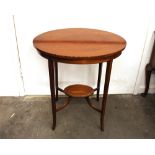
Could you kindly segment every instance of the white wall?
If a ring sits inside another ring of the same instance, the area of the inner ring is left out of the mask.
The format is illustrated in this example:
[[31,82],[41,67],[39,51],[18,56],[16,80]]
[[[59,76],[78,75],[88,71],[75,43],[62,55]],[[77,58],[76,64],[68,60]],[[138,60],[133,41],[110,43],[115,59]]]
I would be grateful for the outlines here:
[[[133,93],[136,80],[143,50],[147,29],[148,24],[148,20],[147,15],[143,13],[143,9],[145,9],[146,5],[145,1],[140,4],[130,1],[125,1],[121,0],[117,1],[103,1],[99,0],[87,1],[81,1],[83,0],[75,1],[68,0],[66,1],[54,1],[49,4],[49,2],[45,4],[37,3],[37,7],[35,7],[35,13],[30,6],[29,11],[26,15],[22,9],[16,10],[15,19],[19,48],[22,65],[23,76],[24,78],[25,94],[50,94],[49,85],[47,65],[47,60],[46,60],[39,56],[35,49],[33,48],[32,41],[35,36],[45,31],[51,30],[59,28],[72,27],[81,27],[96,28],[114,32],[119,34],[123,36],[127,41],[127,47],[119,59],[115,59],[113,67],[109,93]],[[84,83],[89,84],[95,87],[96,78],[97,72],[97,66],[95,65],[88,66],[88,65],[83,66],[73,65],[64,65],[60,64],[59,71],[60,74],[59,83],[62,88],[69,84],[74,83]],[[24,10],[28,4],[24,4]],[[103,85],[104,78],[102,78],[102,87]],[[103,70],[105,72],[105,66]],[[42,7],[44,9],[39,9]],[[19,15],[18,10],[20,13]]]
[[[149,11],[152,5],[146,0],[141,1],[127,0],[107,0],[80,0],[76,1],[72,0],[61,0],[53,1],[55,0],[33,1],[20,1],[16,0],[10,3],[8,12],[14,14],[16,27],[19,51],[21,62],[21,66],[24,83],[24,88],[23,87],[19,73],[15,71],[15,80],[18,85],[18,91],[24,95],[39,95],[50,94],[47,63],[47,60],[41,57],[36,51],[33,46],[32,41],[35,36],[43,32],[60,28],[77,27],[82,27],[95,28],[110,31],[118,34],[125,38],[127,42],[127,48],[124,50],[122,55],[114,61],[109,93],[121,94],[128,93],[139,93],[140,82],[138,74],[140,75],[142,71],[140,68],[141,60],[143,57],[143,50],[146,42],[146,36],[148,36],[149,24]],[[59,86],[64,87],[73,83],[83,83],[95,86],[97,75],[97,65],[69,65],[59,64],[59,71],[60,75],[59,80]],[[104,75],[102,78],[102,88],[104,83]],[[103,74],[105,71],[105,64],[103,68]],[[14,35],[13,31],[9,34]],[[26,91],[23,93],[23,89]],[[16,57],[15,53],[14,57]]]
[[[155,30],[155,18],[152,16],[150,16],[149,21],[149,25],[147,34],[146,38],[145,47],[144,45],[143,55],[140,66],[137,81],[134,92],[135,94],[144,92],[145,88],[145,67],[147,63],[149,63],[150,58],[152,51],[153,45],[155,38],[154,32]],[[155,74],[151,74],[151,78],[150,82],[149,93],[155,93]]]
[[22,92],[21,83],[19,66],[18,61],[16,42],[15,37],[13,21],[13,17],[10,15],[0,15],[0,56],[0,96],[16,96],[20,95],[20,92]]

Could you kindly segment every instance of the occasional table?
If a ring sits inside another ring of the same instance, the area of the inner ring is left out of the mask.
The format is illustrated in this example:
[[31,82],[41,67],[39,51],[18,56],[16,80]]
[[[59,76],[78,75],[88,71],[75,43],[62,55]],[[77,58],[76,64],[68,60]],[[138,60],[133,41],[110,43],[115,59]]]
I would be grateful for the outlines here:
[[[126,48],[126,41],[120,36],[110,32],[100,30],[83,28],[68,28],[66,29],[60,29],[46,32],[41,34],[34,38],[33,43],[34,46],[40,54],[42,56],[48,59],[48,63],[50,84],[51,96],[52,110],[53,122],[52,129],[54,130],[56,126],[56,112],[64,108],[69,104],[72,97],[84,97],[88,103],[92,108],[100,113],[100,125],[102,132],[104,129],[104,117],[105,111],[109,85],[112,66],[113,59],[114,59],[121,55],[122,51]],[[78,84],[67,86],[63,91],[58,85],[58,62],[70,64],[99,64],[98,76],[97,83],[97,88],[93,88],[86,85]],[[101,107],[97,108],[90,100],[89,96],[93,95],[94,91],[97,91],[96,99],[99,100],[100,86],[101,77],[102,69],[102,62],[106,62],[107,64],[105,76],[105,80],[104,89]],[[64,93],[68,96],[66,101],[62,106],[55,104],[58,99],[58,90]]]

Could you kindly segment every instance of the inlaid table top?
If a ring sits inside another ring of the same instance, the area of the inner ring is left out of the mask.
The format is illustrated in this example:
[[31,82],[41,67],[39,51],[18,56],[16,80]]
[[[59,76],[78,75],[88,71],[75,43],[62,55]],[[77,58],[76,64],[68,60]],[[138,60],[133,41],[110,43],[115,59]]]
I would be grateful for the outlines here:
[[125,47],[126,45],[126,41],[120,36],[116,34],[109,32],[100,30],[84,28],[69,28],[65,29],[60,29],[46,32],[41,34],[34,38],[33,43],[35,47],[40,53],[43,56],[49,58],[49,56],[54,59],[60,62],[71,63],[97,63],[105,61],[112,58],[112,59],[120,55],[122,51]]

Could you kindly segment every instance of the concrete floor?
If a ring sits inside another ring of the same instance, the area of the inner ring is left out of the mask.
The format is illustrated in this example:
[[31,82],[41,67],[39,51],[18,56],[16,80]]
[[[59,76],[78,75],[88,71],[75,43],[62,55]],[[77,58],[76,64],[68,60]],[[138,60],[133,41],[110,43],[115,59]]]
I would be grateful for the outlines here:
[[[89,107],[84,99],[80,98],[76,98],[72,100],[70,105],[63,110],[57,113],[57,126],[55,131],[52,131],[51,128],[52,117],[51,110],[50,97],[48,96],[36,97],[32,96],[20,97],[0,97],[0,138],[33,138],[31,139],[38,138],[70,138],[111,138],[155,138],[155,95],[149,95],[145,98],[140,96],[126,95],[109,95],[108,98],[105,119],[105,131],[101,132],[99,127],[99,113],[95,111]],[[60,98],[59,102],[63,102],[65,98]]]

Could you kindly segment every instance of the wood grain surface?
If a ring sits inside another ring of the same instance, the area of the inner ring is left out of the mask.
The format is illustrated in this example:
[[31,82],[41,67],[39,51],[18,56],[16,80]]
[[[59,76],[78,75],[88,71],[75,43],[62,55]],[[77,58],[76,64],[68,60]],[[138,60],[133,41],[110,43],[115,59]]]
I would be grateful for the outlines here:
[[65,88],[64,91],[66,95],[73,97],[87,97],[93,95],[94,91],[93,88],[90,87],[90,86],[78,84],[74,84],[76,85],[71,85]]
[[105,59],[109,58],[110,57],[115,57],[119,56],[126,45],[126,41],[120,36],[113,33],[94,29],[80,28],[69,28],[67,29],[60,29],[46,32],[41,34],[34,38],[33,43],[35,48],[39,51],[42,56],[47,57],[52,57],[53,59],[57,59],[61,61],[63,61],[67,63],[67,61],[72,61],[76,63],[77,60],[81,60],[81,63],[85,63],[85,60],[89,59],[96,60],[101,60],[101,62]]

